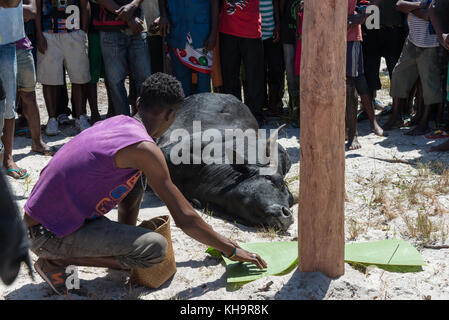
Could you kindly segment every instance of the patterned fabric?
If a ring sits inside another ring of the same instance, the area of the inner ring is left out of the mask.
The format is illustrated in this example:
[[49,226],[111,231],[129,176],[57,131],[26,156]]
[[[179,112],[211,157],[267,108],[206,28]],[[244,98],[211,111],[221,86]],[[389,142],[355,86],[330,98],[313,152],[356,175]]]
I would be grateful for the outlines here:
[[274,11],[273,6],[273,1],[271,0],[260,0],[260,10],[261,16],[262,40],[265,40],[272,37],[275,29]]
[[75,31],[80,29],[80,11],[79,0],[43,0],[42,5],[42,22],[43,32],[54,33],[65,33]]
[[[408,39],[415,45],[422,48],[439,47],[439,42],[437,36],[434,31],[432,27],[430,22],[422,19],[416,16],[412,13],[409,13],[408,18],[408,23],[410,32],[409,33]],[[414,2],[419,2],[422,0],[411,0]]]

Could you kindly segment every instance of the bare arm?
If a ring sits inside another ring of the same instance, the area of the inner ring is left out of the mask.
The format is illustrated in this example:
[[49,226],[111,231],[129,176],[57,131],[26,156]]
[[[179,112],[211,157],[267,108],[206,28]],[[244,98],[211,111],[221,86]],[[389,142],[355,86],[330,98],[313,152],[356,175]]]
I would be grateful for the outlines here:
[[210,15],[211,18],[210,33],[206,42],[204,46],[205,49],[210,51],[214,49],[216,42],[217,34],[218,30],[219,8],[219,0],[211,0],[211,4]]
[[20,3],[21,0],[0,0],[0,7],[7,8],[13,8],[17,7]]
[[35,0],[23,0],[23,17],[25,22],[26,22],[35,18],[36,16],[36,4]]
[[[120,168],[136,168],[142,170],[145,174],[151,187],[160,198],[167,206],[176,225],[184,231],[187,235],[203,244],[213,247],[230,256],[238,246],[228,239],[217,233],[200,217],[171,180],[165,159],[161,151],[154,143],[146,142],[142,142],[123,149],[118,152],[115,157],[116,165]],[[258,256],[248,252],[240,248],[234,259],[238,261],[250,262],[255,264],[261,269],[266,267],[266,263]]]
[[36,44],[37,48],[40,53],[44,54],[47,49],[47,43],[42,31],[42,9],[41,4],[42,6],[42,0],[36,0],[36,8],[35,27],[36,39],[37,43]]
[[396,5],[396,8],[397,10],[407,14],[415,10],[426,8],[426,3],[422,2],[414,2],[402,0],[399,0]]
[[170,32],[170,22],[168,18],[167,7],[167,5],[166,0],[158,0],[159,7],[160,13],[160,17],[159,24],[160,28],[161,36],[164,37]]
[[80,28],[87,34],[89,26],[90,17],[88,4],[88,0],[80,0],[80,19],[81,24]]
[[441,12],[440,12],[434,7],[435,1],[433,1],[430,7],[429,12],[429,16],[432,24],[441,44],[445,49],[449,50],[449,34],[444,32],[443,30],[448,29],[443,26],[445,25],[444,21],[447,21],[447,16],[446,18],[441,16]]

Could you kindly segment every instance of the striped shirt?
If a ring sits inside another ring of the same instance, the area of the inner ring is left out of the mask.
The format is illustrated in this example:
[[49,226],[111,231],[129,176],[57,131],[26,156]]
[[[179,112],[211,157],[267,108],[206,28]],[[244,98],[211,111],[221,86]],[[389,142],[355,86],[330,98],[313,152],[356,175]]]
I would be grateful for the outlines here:
[[[430,21],[424,20],[416,16],[412,13],[408,13],[408,23],[410,31],[408,38],[414,45],[418,47],[424,48],[439,47],[439,42],[437,36],[434,32],[430,33],[431,27]],[[419,2],[422,0],[413,0],[413,2]]]
[[274,14],[273,4],[272,0],[260,0],[260,10],[262,22],[261,21],[262,33],[262,40],[265,40],[270,38],[273,37],[273,33],[275,29],[275,25]]

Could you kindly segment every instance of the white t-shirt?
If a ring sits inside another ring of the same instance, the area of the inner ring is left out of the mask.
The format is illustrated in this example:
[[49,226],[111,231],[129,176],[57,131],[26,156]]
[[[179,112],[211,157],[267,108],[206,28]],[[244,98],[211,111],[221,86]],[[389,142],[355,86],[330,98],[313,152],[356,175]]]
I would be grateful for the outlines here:
[[22,0],[19,5],[15,8],[0,8],[0,45],[4,45],[6,44],[13,43],[25,37],[23,15]]
[[[408,13],[408,22],[410,31],[408,38],[412,43],[418,47],[426,48],[437,47],[439,46],[439,42],[436,33],[430,34],[430,22],[417,17],[412,13]],[[415,2],[421,2],[421,0],[412,0]]]

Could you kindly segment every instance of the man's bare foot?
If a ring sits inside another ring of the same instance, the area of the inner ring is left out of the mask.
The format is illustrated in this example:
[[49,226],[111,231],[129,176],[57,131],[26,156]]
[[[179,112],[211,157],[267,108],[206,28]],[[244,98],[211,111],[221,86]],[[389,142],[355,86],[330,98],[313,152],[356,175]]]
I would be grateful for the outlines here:
[[362,148],[361,144],[358,141],[357,137],[354,137],[354,139],[352,139],[352,142],[348,142],[346,145],[347,150],[351,151],[352,150],[356,150]]
[[418,126],[405,133],[405,135],[416,136],[424,135],[429,132],[429,128],[426,126]]
[[32,143],[32,151],[41,154],[45,156],[52,156],[56,153],[57,149],[49,146],[42,141],[39,143]]
[[383,130],[388,131],[393,129],[402,127],[404,124],[403,120],[399,117],[393,116],[391,116],[387,123],[383,125]]
[[429,149],[429,152],[445,152],[449,151],[449,138],[447,141],[441,144],[434,146]]
[[386,137],[389,135],[385,132],[384,131],[377,123],[377,122],[373,125],[372,130],[372,132],[376,134],[377,136]]

